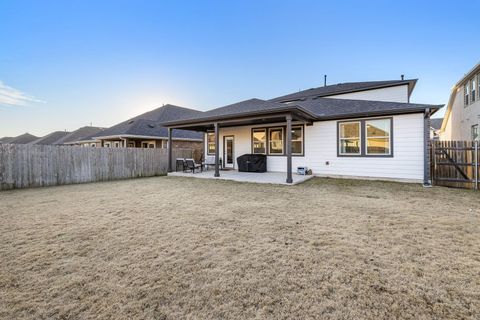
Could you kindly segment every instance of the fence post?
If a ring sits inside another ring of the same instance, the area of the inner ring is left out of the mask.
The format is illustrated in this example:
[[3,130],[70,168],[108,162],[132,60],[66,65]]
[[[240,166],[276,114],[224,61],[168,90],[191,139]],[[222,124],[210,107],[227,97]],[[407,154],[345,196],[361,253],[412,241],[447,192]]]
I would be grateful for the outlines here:
[[478,190],[479,175],[478,152],[478,147],[479,149],[478,142],[480,141],[476,140],[474,142],[474,153],[475,163],[474,161],[475,167],[475,190]]

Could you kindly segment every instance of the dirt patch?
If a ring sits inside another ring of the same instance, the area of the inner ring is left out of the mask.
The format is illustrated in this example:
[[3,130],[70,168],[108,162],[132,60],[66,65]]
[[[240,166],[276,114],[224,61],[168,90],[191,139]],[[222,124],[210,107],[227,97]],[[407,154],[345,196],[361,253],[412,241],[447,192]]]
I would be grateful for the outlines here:
[[290,319],[476,319],[480,313],[480,193],[473,191],[438,188],[425,189],[417,185],[382,182],[325,179],[314,179],[297,186],[277,186],[170,177],[155,178],[4,192],[0,192],[0,319],[182,319],[244,319],[259,318]]

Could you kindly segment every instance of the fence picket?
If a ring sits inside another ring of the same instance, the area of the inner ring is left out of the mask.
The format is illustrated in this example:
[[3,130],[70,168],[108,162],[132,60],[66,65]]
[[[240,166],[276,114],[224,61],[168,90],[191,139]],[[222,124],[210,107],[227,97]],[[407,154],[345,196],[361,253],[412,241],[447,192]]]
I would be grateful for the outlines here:
[[[0,144],[0,190],[59,185],[141,177],[156,176],[167,173],[168,149],[113,148],[93,148],[66,146],[18,145]],[[174,149],[173,153],[175,158],[192,158],[194,154],[192,149]]]

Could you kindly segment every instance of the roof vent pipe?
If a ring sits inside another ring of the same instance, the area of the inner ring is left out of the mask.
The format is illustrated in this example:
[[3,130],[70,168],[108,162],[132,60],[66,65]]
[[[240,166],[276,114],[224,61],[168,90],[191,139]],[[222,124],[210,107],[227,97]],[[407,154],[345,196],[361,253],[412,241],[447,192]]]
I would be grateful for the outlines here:
[[401,75],[401,80],[404,80],[404,74]]
[[325,73],[324,78],[324,86],[328,85],[327,84],[327,76]]

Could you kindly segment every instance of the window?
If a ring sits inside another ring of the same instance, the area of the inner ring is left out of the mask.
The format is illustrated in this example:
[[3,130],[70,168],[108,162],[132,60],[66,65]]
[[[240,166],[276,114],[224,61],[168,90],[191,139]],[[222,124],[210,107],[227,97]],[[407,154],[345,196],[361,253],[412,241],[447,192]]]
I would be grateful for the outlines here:
[[114,142],[114,146],[115,148],[119,148],[120,147],[120,143],[118,142]]
[[281,127],[279,128],[270,128],[269,131],[269,154],[278,155],[280,155],[284,153],[283,148],[284,150],[283,128]]
[[476,81],[476,77],[474,77],[471,81],[471,103],[475,102],[476,98],[476,85],[477,87]]
[[392,118],[379,118],[377,119],[369,119],[353,121],[338,122],[338,156],[373,157],[392,157],[393,153],[392,134],[393,122]]
[[210,155],[215,155],[215,133],[213,132],[208,132],[207,135],[207,154]]
[[390,155],[390,119],[381,119],[379,120],[369,120],[365,122],[366,128],[366,154],[370,155],[374,154],[379,155]]
[[299,126],[301,127],[292,127],[292,154],[296,155],[301,154],[303,154],[303,126]]
[[127,147],[130,148],[134,148],[135,146],[135,142],[128,142]]
[[105,142],[104,145],[106,147],[111,147],[111,143],[109,142]]
[[266,154],[266,137],[267,139],[266,129],[253,129],[252,132],[252,138],[253,144],[252,149],[252,153],[257,154]]
[[479,140],[478,125],[473,125],[471,128],[471,132],[472,140]]
[[160,146],[164,149],[167,149],[168,147],[168,140],[161,140],[162,144],[162,146]]
[[96,147],[96,143],[92,143],[91,142],[90,147]]
[[469,102],[469,90],[470,90],[469,86],[469,82],[467,82],[464,86],[464,105],[467,106],[468,106]]
[[476,100],[480,100],[480,72],[477,76],[477,91],[478,99]]
[[361,155],[360,123],[361,122],[343,122],[339,124],[339,155]]
[[144,141],[141,143],[141,147],[144,148],[155,148],[155,143],[152,141]]

